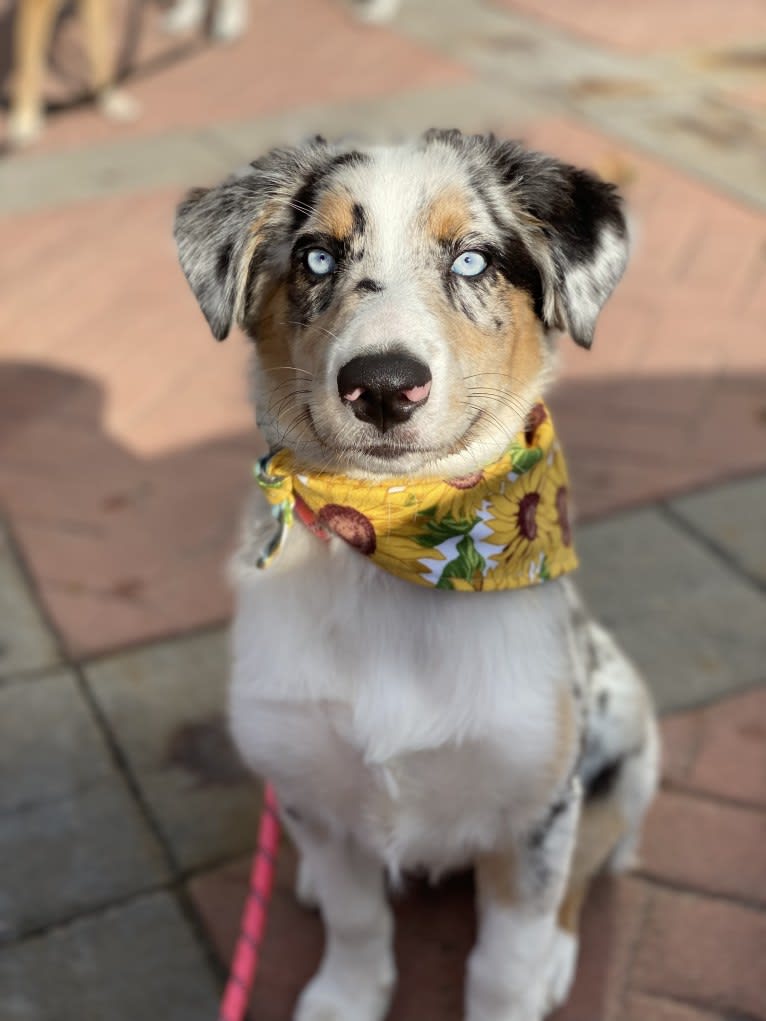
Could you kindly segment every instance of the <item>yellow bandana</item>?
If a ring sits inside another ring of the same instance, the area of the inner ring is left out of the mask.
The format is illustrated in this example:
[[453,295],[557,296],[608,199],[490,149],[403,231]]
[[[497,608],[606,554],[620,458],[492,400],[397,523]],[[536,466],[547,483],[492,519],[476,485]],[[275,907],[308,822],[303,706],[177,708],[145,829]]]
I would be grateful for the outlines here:
[[314,532],[336,534],[391,574],[423,586],[464,591],[488,591],[526,587],[567,573],[577,566],[567,512],[568,478],[566,466],[548,411],[542,403],[535,404],[529,417],[527,429],[516,436],[502,458],[471,476],[449,479],[425,479],[393,478],[372,484],[338,475],[301,471],[290,451],[284,449],[259,461],[254,475],[268,498],[280,527],[274,539],[259,560],[258,567],[267,567],[279,550],[296,513]]

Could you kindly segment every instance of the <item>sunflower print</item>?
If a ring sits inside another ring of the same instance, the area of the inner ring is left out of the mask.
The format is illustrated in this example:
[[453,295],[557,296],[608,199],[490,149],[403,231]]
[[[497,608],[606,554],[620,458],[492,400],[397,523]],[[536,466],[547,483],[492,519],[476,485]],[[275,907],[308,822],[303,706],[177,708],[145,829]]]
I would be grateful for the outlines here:
[[278,553],[293,522],[296,499],[303,503],[322,530],[334,534],[388,572],[421,585],[456,591],[487,591],[530,586],[574,569],[578,565],[572,546],[568,507],[568,483],[566,467],[547,408],[540,402],[533,406],[523,431],[518,434],[498,461],[462,478],[415,480],[399,477],[371,483],[330,474],[302,471],[290,451],[282,450],[260,461],[255,470],[256,477],[272,507],[278,530],[257,566],[268,566]]

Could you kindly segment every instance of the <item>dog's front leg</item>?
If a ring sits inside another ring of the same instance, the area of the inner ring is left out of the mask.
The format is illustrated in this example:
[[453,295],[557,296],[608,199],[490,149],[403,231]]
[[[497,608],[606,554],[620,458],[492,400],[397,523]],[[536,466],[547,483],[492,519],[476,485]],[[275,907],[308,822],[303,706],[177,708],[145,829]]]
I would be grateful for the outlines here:
[[525,838],[517,840],[506,850],[484,855],[476,861],[476,872],[479,924],[478,940],[469,958],[466,1021],[538,1021],[562,1002],[568,993],[575,967],[576,943],[574,937],[557,928],[557,916],[567,880],[580,812],[581,792],[579,781],[573,780],[563,798],[552,806],[539,824]]
[[392,947],[393,919],[386,897],[382,864],[364,851],[349,837],[338,837],[321,826],[289,812],[285,821],[302,857],[301,868],[321,911],[325,927],[325,950],[319,971],[301,994],[293,1021],[381,1021],[387,1011],[395,979],[395,970]]

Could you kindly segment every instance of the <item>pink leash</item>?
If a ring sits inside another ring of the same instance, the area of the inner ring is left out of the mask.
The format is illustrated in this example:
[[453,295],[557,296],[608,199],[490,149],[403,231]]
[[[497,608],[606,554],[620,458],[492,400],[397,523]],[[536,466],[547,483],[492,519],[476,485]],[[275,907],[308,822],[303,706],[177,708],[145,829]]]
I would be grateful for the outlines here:
[[280,825],[277,799],[273,787],[267,783],[264,792],[264,801],[260,820],[257,844],[252,864],[248,894],[242,916],[239,935],[232,961],[228,980],[221,1004],[218,1021],[244,1021],[259,961],[260,951],[266,928],[269,903],[273,887],[280,834]]

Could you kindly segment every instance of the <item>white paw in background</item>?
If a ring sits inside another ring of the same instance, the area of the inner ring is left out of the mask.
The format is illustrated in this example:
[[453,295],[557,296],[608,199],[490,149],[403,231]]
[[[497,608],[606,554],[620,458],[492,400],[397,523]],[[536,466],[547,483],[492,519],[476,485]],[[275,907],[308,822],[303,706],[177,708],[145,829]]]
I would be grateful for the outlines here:
[[242,36],[246,28],[247,20],[247,0],[219,0],[218,6],[212,28],[213,37],[220,42],[230,42]]
[[200,27],[204,19],[206,11],[205,0],[178,0],[163,19],[163,29],[170,34],[180,34]]
[[139,118],[141,111],[141,106],[133,97],[120,90],[111,88],[106,90],[98,97],[98,104],[102,113],[109,118],[118,121],[129,122]]
[[545,1011],[546,1015],[562,1005],[568,997],[575,978],[578,950],[578,939],[575,935],[557,928],[551,953],[546,964],[546,990]]
[[358,18],[369,23],[378,24],[389,21],[397,14],[401,0],[352,0],[352,9]]
[[13,111],[9,119],[8,128],[8,137],[10,144],[16,147],[22,147],[27,146],[38,140],[42,133],[43,127],[43,116],[38,110],[28,111]]
[[352,977],[347,973],[340,979],[330,972],[321,970],[306,987],[300,997],[292,1021],[383,1021],[387,1013],[395,980],[395,973],[392,965],[385,964],[378,974],[364,974],[364,968],[357,969]]

